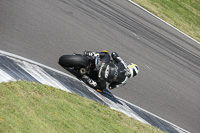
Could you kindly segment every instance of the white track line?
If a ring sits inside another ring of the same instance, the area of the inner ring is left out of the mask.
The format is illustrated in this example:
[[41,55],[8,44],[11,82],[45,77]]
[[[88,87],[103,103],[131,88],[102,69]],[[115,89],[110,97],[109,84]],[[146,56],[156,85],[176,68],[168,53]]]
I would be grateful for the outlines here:
[[127,0],[136,6],[140,8],[151,15],[163,22],[169,26],[173,28],[186,36],[197,43],[200,44],[200,42],[199,42],[193,38],[183,32],[171,25],[160,18],[150,12],[144,8],[137,4],[131,0]]
[[58,73],[69,77],[75,80],[80,81],[78,79],[74,77],[63,72],[59,71],[55,69],[42,64],[31,60],[23,57],[21,56],[20,56],[10,53],[0,50],[0,54],[10,57],[18,59],[24,61],[28,62],[32,64],[38,65],[39,66],[53,71]]
[[168,121],[150,112],[144,109],[142,109],[142,108],[127,101],[119,97],[115,96],[115,97],[121,101],[122,101],[131,105],[137,108],[142,111],[147,113],[163,121],[175,127],[176,128],[178,128],[185,132],[189,133],[190,132],[186,130]]
[[0,68],[0,83],[3,82],[7,82],[11,80],[14,81],[16,81],[14,78],[2,70]]

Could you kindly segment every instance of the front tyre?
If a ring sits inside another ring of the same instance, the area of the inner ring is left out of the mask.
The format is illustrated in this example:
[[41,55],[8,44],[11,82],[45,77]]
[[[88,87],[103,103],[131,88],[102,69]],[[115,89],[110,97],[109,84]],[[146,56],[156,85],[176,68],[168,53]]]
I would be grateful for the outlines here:
[[89,61],[87,57],[88,56],[80,55],[64,55],[60,57],[59,60],[59,64],[64,67],[75,67],[73,66],[87,67],[89,63]]

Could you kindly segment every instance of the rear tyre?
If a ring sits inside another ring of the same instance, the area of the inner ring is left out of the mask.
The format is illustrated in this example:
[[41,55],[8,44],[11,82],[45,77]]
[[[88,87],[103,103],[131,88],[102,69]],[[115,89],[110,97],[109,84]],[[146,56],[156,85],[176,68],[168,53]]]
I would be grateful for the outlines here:
[[64,55],[60,57],[59,60],[59,64],[64,67],[72,67],[76,66],[87,67],[89,63],[88,58],[86,56],[82,55]]

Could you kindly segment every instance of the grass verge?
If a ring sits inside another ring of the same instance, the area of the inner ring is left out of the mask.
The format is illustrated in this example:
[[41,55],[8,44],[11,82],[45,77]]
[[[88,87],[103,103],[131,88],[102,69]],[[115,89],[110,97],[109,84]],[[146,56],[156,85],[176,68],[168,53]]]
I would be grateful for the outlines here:
[[131,0],[133,1],[151,12],[165,21],[195,39],[200,42],[200,1],[198,0]]
[[138,121],[128,117],[122,113],[112,110],[106,106],[100,104],[82,97],[78,95],[69,93],[46,85],[38,84],[33,82],[21,81],[15,81],[17,82],[1,83],[0,86],[0,132],[55,132],[93,132],[115,132],[120,133],[118,132],[145,133],[157,133],[161,131],[151,126],[143,124]]

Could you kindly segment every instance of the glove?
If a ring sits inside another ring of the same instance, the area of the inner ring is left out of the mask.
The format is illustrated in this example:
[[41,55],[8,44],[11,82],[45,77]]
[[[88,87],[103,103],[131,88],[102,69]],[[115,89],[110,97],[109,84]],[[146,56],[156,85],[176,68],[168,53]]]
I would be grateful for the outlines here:
[[117,53],[116,52],[112,52],[111,55],[112,58],[115,59],[118,57],[119,57]]

